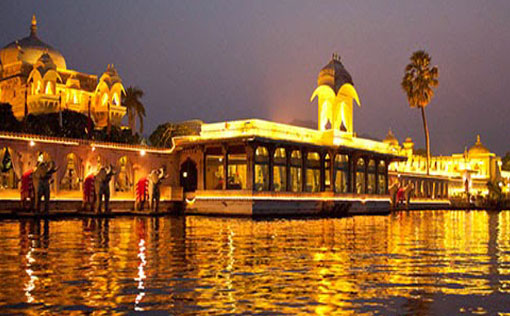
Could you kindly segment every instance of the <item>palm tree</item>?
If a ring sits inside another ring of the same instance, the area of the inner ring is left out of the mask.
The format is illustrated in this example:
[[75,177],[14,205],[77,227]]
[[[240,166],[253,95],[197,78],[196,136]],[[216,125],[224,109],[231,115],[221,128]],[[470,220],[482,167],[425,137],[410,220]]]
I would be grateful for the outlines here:
[[429,132],[424,109],[430,102],[434,94],[433,88],[438,87],[438,70],[437,66],[430,67],[431,58],[428,53],[422,50],[414,52],[410,58],[411,62],[406,66],[404,76],[401,85],[407,96],[408,101],[410,108],[420,108],[422,117],[425,135],[427,158],[427,175],[429,174],[430,146]]
[[136,117],[138,117],[140,124],[140,134],[142,134],[144,125],[143,124],[143,119],[146,115],[144,105],[140,100],[144,94],[143,90],[135,86],[133,87],[131,86],[126,89],[126,93],[123,102],[127,109],[128,117],[128,123],[131,129],[133,134],[136,132]]

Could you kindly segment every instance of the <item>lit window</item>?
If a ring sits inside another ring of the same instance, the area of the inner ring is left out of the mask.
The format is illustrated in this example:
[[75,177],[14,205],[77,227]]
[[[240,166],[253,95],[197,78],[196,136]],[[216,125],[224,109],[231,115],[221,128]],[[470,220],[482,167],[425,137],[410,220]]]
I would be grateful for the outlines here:
[[206,166],[205,189],[208,190],[219,190],[223,189],[224,178],[223,155],[221,154],[206,154]]
[[334,162],[334,168],[335,172],[334,175],[335,179],[334,182],[335,184],[334,189],[336,193],[348,193],[348,184],[347,186],[349,168],[348,163],[349,159],[348,155],[336,154]]
[[41,81],[37,81],[35,92],[35,94],[40,94],[42,89],[42,83]]
[[114,93],[113,97],[113,101],[112,101],[114,105],[118,105],[120,104],[118,94],[116,93]]
[[246,189],[246,185],[247,181],[246,182],[247,170],[247,158],[246,153],[238,152],[240,153],[228,153],[228,174],[227,189],[236,190]]
[[360,158],[357,160],[355,172],[356,176],[356,193],[358,194],[362,194],[366,193],[365,171],[365,162],[363,158]]
[[305,188],[307,192],[320,192],[320,155],[316,152],[307,153],[306,166],[306,184]]
[[48,81],[46,85],[45,92],[45,94],[50,95],[54,94],[53,93],[53,91],[52,87],[51,82]]
[[386,194],[386,177],[387,179],[386,170],[386,166],[385,161],[381,160],[379,163],[378,170],[378,194]]
[[286,191],[287,181],[286,158],[286,152],[284,148],[276,148],[274,155],[273,178],[273,183],[274,191]]
[[291,191],[294,192],[300,192],[302,189],[302,159],[301,152],[298,150],[294,150],[291,154],[290,178]]
[[106,93],[104,93],[102,98],[102,102],[101,102],[103,106],[107,104],[108,100],[108,94]]
[[264,147],[257,147],[255,154],[255,184],[254,191],[265,191],[269,190],[269,157],[268,150]]
[[375,162],[372,158],[369,162],[368,167],[368,175],[367,192],[365,193],[372,194],[377,193],[375,192],[376,180],[376,167]]

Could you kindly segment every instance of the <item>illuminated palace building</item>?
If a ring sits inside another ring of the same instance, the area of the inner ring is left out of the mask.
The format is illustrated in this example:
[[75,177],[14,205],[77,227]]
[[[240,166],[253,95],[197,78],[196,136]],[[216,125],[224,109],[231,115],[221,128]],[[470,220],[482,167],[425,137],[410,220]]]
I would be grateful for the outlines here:
[[126,108],[120,104],[122,94],[124,90],[121,79],[113,65],[108,65],[107,69],[98,80],[97,76],[67,69],[66,61],[60,52],[41,40],[37,33],[37,21],[33,15],[29,36],[15,41],[4,47],[0,52],[0,103],[11,103],[14,114],[19,120],[30,114],[39,114],[56,112],[66,109],[82,113],[88,116],[89,112],[97,127],[103,127],[107,125],[110,118],[112,125],[119,125],[126,112]]
[[[63,201],[79,205],[82,198],[83,180],[102,166],[113,165],[117,173],[110,183],[113,201],[133,202],[135,198],[136,183],[154,169],[164,167],[169,176],[162,184],[162,201],[181,203],[186,213],[251,215],[290,215],[319,214],[326,215],[387,212],[390,208],[389,190],[397,180],[401,186],[413,185],[415,205],[449,204],[448,196],[462,193],[467,178],[470,189],[486,195],[487,181],[500,179],[500,158],[486,149],[479,140],[466,154],[432,158],[430,175],[426,175],[425,158],[414,154],[412,141],[408,139],[401,146],[391,133],[383,142],[357,137],[353,123],[353,110],[360,102],[352,77],[344,67],[337,54],[319,73],[317,87],[311,95],[311,101],[318,101],[318,128],[312,129],[255,119],[203,124],[191,135],[174,137],[172,148],[158,148],[39,136],[0,132],[0,200],[19,202],[19,180],[23,173],[35,167],[37,159],[53,160],[59,168],[52,182],[52,197],[59,203]],[[34,16],[29,36],[8,45],[0,51],[0,102],[12,103],[15,116],[20,119],[29,114],[56,112],[64,108],[84,113],[90,112],[97,126],[105,126],[110,118],[112,124],[119,124],[126,111],[119,101],[124,87],[113,65],[99,78],[67,69],[65,60],[59,52],[41,41],[37,35],[37,24]]]
[[181,183],[185,191],[194,191],[188,198],[187,211],[192,212],[206,209],[210,212],[227,213],[265,214],[278,210],[280,214],[318,213],[339,212],[349,208],[351,212],[368,212],[389,209],[388,186],[388,167],[392,162],[406,159],[396,153],[386,143],[357,137],[353,127],[353,106],[360,103],[351,75],[345,69],[338,56],[334,55],[332,59],[320,72],[317,87],[310,98],[318,101],[318,130],[254,119],[201,125],[200,135],[175,138],[175,146],[179,149],[181,165]]

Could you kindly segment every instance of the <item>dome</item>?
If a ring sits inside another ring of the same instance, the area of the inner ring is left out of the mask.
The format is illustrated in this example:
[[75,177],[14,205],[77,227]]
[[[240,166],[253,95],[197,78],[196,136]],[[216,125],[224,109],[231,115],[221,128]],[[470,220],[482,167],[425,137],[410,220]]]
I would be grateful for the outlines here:
[[37,22],[34,14],[32,18],[31,31],[29,36],[13,42],[9,44],[0,50],[0,62],[3,66],[20,61],[34,65],[44,53],[47,53],[51,58],[58,68],[66,69],[66,63],[62,54],[54,48],[40,40],[37,35]]
[[354,85],[353,81],[351,76],[340,61],[340,56],[337,54],[333,54],[331,61],[324,67],[320,71],[318,79],[318,85],[328,85],[337,93],[343,84],[347,83]]
[[480,135],[477,135],[477,140],[474,146],[471,147],[468,152],[469,155],[472,155],[487,154],[491,152],[482,144],[480,139]]

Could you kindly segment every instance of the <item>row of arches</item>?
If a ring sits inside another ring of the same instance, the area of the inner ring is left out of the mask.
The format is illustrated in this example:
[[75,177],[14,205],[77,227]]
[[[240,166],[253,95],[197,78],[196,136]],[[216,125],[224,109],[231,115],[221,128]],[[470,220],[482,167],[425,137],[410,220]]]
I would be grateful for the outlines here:
[[[86,164],[76,153],[68,153],[59,168],[54,184],[54,188],[60,191],[81,191],[83,180],[86,176],[98,170],[102,166],[110,165],[101,155],[97,155],[93,164]],[[2,147],[0,151],[0,190],[7,190],[18,189],[22,172],[34,167],[35,163],[31,165],[22,166],[20,161],[16,158],[18,153],[9,147]],[[127,156],[122,156],[113,163],[117,172],[114,178],[114,190],[117,192],[133,192],[134,186],[134,174],[133,165]],[[40,151],[35,154],[38,160],[49,162],[55,160],[48,152]]]
[[[234,146],[227,148],[208,148],[205,152],[205,168],[204,189],[209,190],[217,190],[226,189],[241,190],[250,188],[250,180],[253,191],[297,192],[312,192],[333,191],[337,193],[376,194],[387,194],[387,163],[384,159],[351,153],[346,153],[324,150],[313,150],[305,148],[296,148],[284,146],[264,145],[253,146],[253,158],[242,146]],[[252,171],[253,177],[248,179],[250,166],[254,166]]]

